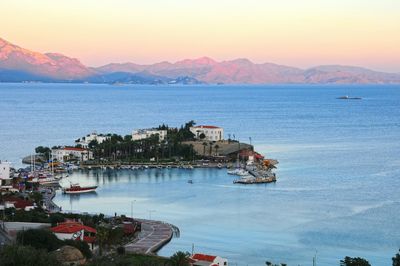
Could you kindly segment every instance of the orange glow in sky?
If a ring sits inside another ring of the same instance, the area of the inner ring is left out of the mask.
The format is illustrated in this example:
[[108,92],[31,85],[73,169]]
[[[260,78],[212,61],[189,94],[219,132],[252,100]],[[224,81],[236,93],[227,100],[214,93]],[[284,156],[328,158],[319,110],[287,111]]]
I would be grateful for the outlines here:
[[307,67],[324,64],[348,64],[368,67],[373,69],[400,73],[400,0],[394,0],[281,0],[277,1],[263,0],[150,0],[143,1],[129,0],[1,0],[0,5],[0,37],[25,48],[41,52],[59,52],[79,59],[85,64],[97,66],[111,62],[121,62],[152,63],[166,60],[170,61],[207,56],[220,60],[227,60],[237,58],[248,58],[255,62],[270,62],[301,67]]

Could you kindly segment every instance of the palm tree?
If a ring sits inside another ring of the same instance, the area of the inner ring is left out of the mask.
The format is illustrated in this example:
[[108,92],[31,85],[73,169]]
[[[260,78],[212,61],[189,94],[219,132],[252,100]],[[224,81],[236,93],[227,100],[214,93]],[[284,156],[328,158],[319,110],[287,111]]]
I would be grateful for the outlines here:
[[203,156],[205,156],[206,148],[207,144],[208,146],[207,142],[204,142],[202,143],[203,147]]
[[213,144],[211,141],[209,144],[209,154],[211,157],[212,152]]
[[170,260],[171,266],[189,266],[189,258],[190,254],[187,252],[178,251],[170,257]]
[[98,228],[97,226],[96,240],[99,246],[99,255],[101,256],[103,252],[103,250],[105,246],[107,241],[108,241],[109,233],[109,229],[105,227],[99,226]]
[[214,147],[215,151],[215,155],[218,156],[219,154],[218,155],[218,150],[220,147],[217,143]]

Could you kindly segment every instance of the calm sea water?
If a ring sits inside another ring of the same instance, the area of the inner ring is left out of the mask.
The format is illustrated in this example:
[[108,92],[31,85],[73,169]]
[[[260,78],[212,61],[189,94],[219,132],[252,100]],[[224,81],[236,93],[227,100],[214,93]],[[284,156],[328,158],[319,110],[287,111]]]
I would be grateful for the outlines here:
[[[176,126],[192,119],[201,124],[214,124],[224,127],[226,135],[230,133],[242,141],[248,141],[250,136],[257,150],[268,156],[280,160],[277,184],[252,186],[232,185],[232,178],[223,170],[166,170],[95,172],[81,172],[68,177],[72,181],[78,181],[83,184],[99,184],[97,194],[72,197],[58,194],[55,201],[66,210],[131,214],[137,216],[167,221],[180,227],[180,237],[173,240],[158,253],[169,256],[177,250],[190,251],[194,243],[195,251],[226,256],[232,265],[264,265],[265,261],[285,262],[291,265],[312,265],[312,257],[317,253],[317,265],[338,265],[340,259],[347,255],[365,257],[375,266],[391,265],[391,258],[400,246],[400,167],[400,86],[308,86],[304,85],[236,86],[127,86],[48,84],[0,84],[0,159],[12,161],[18,167],[23,156],[30,154],[37,145],[73,144],[73,140],[95,130],[100,133],[114,132],[125,135],[137,128],[149,127],[163,123]],[[340,95],[362,96],[362,101],[346,101],[334,99]],[[195,184],[188,184],[187,179],[192,179]]]

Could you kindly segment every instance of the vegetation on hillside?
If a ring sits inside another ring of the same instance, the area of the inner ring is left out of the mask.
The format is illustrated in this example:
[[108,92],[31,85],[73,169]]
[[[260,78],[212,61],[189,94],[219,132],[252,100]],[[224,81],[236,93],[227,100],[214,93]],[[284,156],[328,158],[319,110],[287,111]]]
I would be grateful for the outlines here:
[[165,140],[160,141],[158,135],[153,135],[148,138],[134,141],[131,135],[122,136],[115,134],[111,135],[109,139],[99,144],[95,141],[89,142],[89,147],[93,150],[95,159],[96,160],[117,161],[148,161],[153,158],[157,161],[180,160],[192,160],[195,155],[193,148],[193,146],[184,144],[182,142],[194,139],[194,135],[190,131],[190,127],[194,125],[194,121],[190,121],[178,128],[171,128],[164,124],[159,126],[158,129],[163,130],[167,130],[167,136]]

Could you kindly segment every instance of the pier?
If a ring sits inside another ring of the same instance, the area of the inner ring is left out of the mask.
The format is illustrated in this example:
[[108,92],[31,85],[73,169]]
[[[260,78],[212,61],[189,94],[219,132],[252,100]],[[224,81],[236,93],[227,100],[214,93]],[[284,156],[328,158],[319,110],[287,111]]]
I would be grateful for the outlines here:
[[150,254],[155,253],[172,239],[174,228],[172,225],[160,221],[144,220],[139,220],[141,223],[141,230],[142,230],[137,239],[129,243],[124,246],[127,253],[133,253]]

